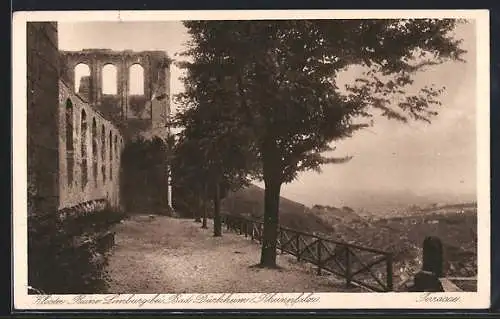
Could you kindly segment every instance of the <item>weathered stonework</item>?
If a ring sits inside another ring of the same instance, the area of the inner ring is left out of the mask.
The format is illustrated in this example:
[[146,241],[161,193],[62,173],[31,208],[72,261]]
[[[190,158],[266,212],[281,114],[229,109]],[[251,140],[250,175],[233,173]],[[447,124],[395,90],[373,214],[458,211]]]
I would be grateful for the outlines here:
[[105,198],[113,208],[120,208],[119,192],[120,188],[121,156],[124,144],[124,137],[116,124],[106,118],[90,104],[74,93],[72,86],[59,79],[60,73],[60,56],[57,37],[57,24],[49,22],[27,23],[27,78],[28,82],[27,103],[28,197],[30,214],[53,213],[62,208],[74,206],[80,203]]
[[[140,52],[91,49],[76,52],[58,51],[57,23],[42,22],[27,24],[28,106],[28,174],[30,213],[52,212],[88,201],[106,199],[113,208],[121,208],[120,193],[120,178],[122,174],[121,156],[126,141],[138,135],[162,135],[167,129],[167,117],[170,111],[169,104],[170,60],[163,51],[146,51]],[[144,95],[129,94],[129,68],[137,64],[142,65],[144,78]],[[113,64],[117,70],[117,94],[102,94],[102,69],[108,64]],[[90,76],[81,78],[79,92],[75,92],[75,65],[86,63],[90,69]]]
[[[170,65],[171,61],[163,51],[144,51],[140,52],[126,51],[116,51],[104,49],[87,49],[80,51],[61,51],[61,77],[70,87],[74,87],[75,79],[75,67],[82,63],[87,65],[90,70],[89,84],[87,98],[89,103],[102,113],[105,118],[118,125],[127,138],[134,137],[142,133],[166,127],[168,116],[170,112],[169,98],[170,92]],[[132,66],[137,64],[143,67],[144,73],[144,95],[130,95],[129,71]],[[115,65],[117,72],[117,94],[103,94],[103,80],[102,69],[109,64]]]
[[120,132],[111,122],[107,120],[80,97],[72,92],[71,88],[60,80],[59,85],[59,139],[59,189],[60,195],[59,208],[69,207],[92,200],[107,199],[111,207],[120,208],[120,186],[121,156],[124,146],[124,139]]
[[59,74],[57,28],[57,24],[52,22],[28,22],[27,27],[27,153],[28,190],[29,214],[42,214],[52,212],[59,206],[59,164],[58,157],[59,152],[58,137],[59,133],[58,116],[58,88]]

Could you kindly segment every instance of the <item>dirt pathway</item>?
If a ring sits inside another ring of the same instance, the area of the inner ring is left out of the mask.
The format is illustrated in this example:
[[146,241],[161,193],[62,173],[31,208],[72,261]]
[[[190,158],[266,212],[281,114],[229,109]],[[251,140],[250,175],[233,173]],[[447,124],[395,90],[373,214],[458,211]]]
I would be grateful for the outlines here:
[[278,264],[283,268],[278,270],[263,269],[250,267],[259,261],[260,251],[258,244],[233,233],[224,232],[223,237],[212,237],[212,224],[209,222],[209,229],[201,229],[200,224],[188,219],[179,219],[157,216],[152,219],[147,216],[135,216],[119,225],[116,230],[116,245],[113,250],[108,268],[110,279],[109,293],[166,293],[277,292],[313,292],[346,291],[342,282],[329,276],[315,276],[312,266],[295,262],[294,258],[288,255],[278,255]]

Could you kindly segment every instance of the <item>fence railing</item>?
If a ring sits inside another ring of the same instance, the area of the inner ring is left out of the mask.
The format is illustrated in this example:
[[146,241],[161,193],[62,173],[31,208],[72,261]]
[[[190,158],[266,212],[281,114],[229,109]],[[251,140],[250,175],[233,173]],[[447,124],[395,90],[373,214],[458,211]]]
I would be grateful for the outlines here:
[[[393,265],[392,254],[384,251],[336,241],[319,237],[315,235],[280,226],[278,233],[277,248],[283,253],[287,253],[296,257],[298,261],[306,261],[317,266],[317,274],[321,275],[323,270],[345,279],[346,286],[357,285],[372,291],[381,292],[393,291]],[[222,214],[222,221],[229,230],[234,231],[262,244],[263,232],[263,222],[244,217]]]

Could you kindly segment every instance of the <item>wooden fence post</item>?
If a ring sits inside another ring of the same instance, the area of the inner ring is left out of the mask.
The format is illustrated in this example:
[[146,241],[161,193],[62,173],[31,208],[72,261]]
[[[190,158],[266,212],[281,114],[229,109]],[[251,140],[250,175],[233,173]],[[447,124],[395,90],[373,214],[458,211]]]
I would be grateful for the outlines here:
[[299,244],[300,246],[300,240],[299,238],[300,236],[297,232],[296,237],[296,245],[297,257],[297,261],[300,261],[301,258],[300,257],[301,254]]
[[387,256],[386,263],[386,271],[387,289],[389,291],[393,291],[393,267],[392,262],[393,262],[392,258],[392,254],[388,254]]
[[281,254],[285,253],[284,252],[283,245],[283,230],[280,226],[279,228],[279,232],[280,242],[280,246]]
[[351,268],[350,253],[349,246],[345,246],[345,254],[346,272],[345,276],[346,278],[346,287],[350,287],[351,285]]
[[260,223],[259,226],[259,243],[263,243],[263,223]]
[[[333,257],[342,269],[341,263],[345,264],[344,275],[346,282],[346,287],[349,288],[353,286],[353,278],[358,274],[364,272],[371,272],[371,267],[376,264],[379,265],[385,260],[386,282],[382,282],[378,275],[375,278],[384,291],[394,291],[393,274],[393,255],[390,253],[334,241],[322,238],[313,234],[305,234],[298,231],[290,230],[288,233],[286,229],[278,225],[277,244],[276,249],[281,251],[282,254],[285,253],[284,239],[286,234],[287,239],[287,243],[290,243],[288,252],[293,255],[295,252],[298,263],[303,261],[302,254],[307,252],[305,260],[317,266],[317,275],[321,276],[324,265],[328,270],[328,265],[323,260],[331,260]],[[442,291],[438,276],[443,274],[443,267],[442,244],[438,237],[428,237],[424,240],[423,249],[424,247],[423,270],[415,276],[415,286],[412,291]],[[263,243],[263,222],[241,216],[221,215],[221,222],[225,223],[228,229],[257,241],[261,244]],[[356,266],[353,271],[353,260],[360,258],[351,249],[360,250],[365,250],[373,253],[377,253],[384,256],[367,265],[363,265],[362,261],[359,262],[364,266],[358,270]],[[330,253],[329,245],[324,243],[335,243],[334,253]],[[302,236],[312,237],[313,241],[305,240]],[[292,247],[295,240],[295,249]],[[362,282],[364,277],[358,279]],[[379,291],[377,288],[370,288]],[[371,286],[366,283],[367,287]]]
[[319,276],[321,275],[322,267],[322,257],[321,250],[322,242],[320,238],[318,238],[316,242],[317,244],[317,253],[318,257],[317,262],[318,267],[317,271],[317,275]]

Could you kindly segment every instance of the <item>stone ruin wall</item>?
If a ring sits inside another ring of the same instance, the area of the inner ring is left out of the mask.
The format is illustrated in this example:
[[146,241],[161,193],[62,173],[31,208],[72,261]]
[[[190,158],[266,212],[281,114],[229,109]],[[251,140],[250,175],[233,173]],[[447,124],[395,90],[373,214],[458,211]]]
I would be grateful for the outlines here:
[[59,208],[69,207],[92,200],[106,199],[111,206],[121,208],[120,194],[121,156],[124,146],[124,140],[122,135],[116,127],[77,95],[61,80],[59,86],[59,170],[59,187],[60,193]]
[[28,214],[41,214],[54,212],[59,204],[59,152],[58,137],[59,133],[58,116],[58,95],[59,67],[58,58],[59,54],[58,47],[58,40],[57,23],[49,22],[28,22],[27,28],[27,137]]
[[[122,131],[127,139],[166,128],[168,115],[170,114],[170,65],[171,61],[163,51],[144,51],[140,52],[128,51],[116,51],[105,49],[87,49],[80,51],[61,51],[61,78],[72,88],[75,84],[75,67],[81,63],[87,65],[90,71],[90,77],[82,79],[84,84],[76,89],[81,97],[96,108],[104,117],[117,125]],[[143,83],[144,90],[143,94],[130,94],[130,68],[135,65],[141,65],[143,72]],[[103,94],[103,68],[109,65],[114,65],[116,72],[116,94]]]
[[[29,214],[40,214],[53,213],[59,209],[96,199],[107,199],[111,206],[116,208],[120,207],[119,191],[120,187],[121,153],[125,142],[124,137],[118,125],[108,119],[90,103],[74,93],[73,86],[60,76],[65,67],[61,63],[58,45],[57,22],[29,22],[27,26],[27,138],[28,198]],[[95,131],[93,124],[95,120]]]
[[[72,52],[58,50],[57,22],[38,22],[27,24],[27,129],[29,198],[31,211],[48,212],[94,199],[107,198],[112,206],[120,206],[119,188],[121,165],[121,151],[129,138],[146,133],[160,134],[166,130],[167,119],[170,112],[170,60],[163,51],[145,51],[141,52],[92,49]],[[144,95],[129,95],[129,68],[137,63],[143,68]],[[110,95],[102,93],[102,69],[109,64],[114,64],[117,72],[117,94]],[[90,68],[90,76],[81,80],[81,92],[75,92],[75,67],[80,63],[84,63]]]

